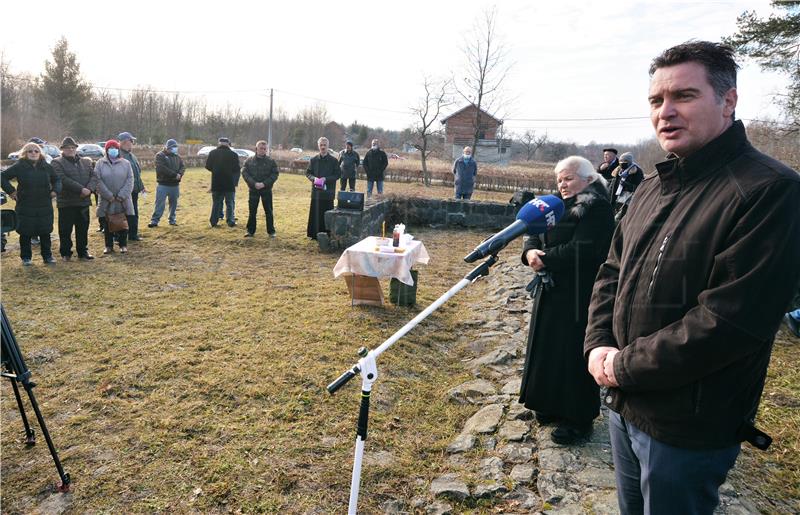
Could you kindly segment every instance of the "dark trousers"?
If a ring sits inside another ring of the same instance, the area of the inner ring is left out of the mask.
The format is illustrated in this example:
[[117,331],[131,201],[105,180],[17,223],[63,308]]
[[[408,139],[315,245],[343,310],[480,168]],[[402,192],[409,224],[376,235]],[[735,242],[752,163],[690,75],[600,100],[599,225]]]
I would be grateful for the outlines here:
[[103,217],[102,219],[104,232],[105,247],[109,248],[113,248],[114,240],[115,235],[116,237],[120,248],[127,246],[127,242],[129,230],[119,231],[115,233],[111,233],[108,228],[107,218]]
[[268,234],[275,234],[274,220],[272,202],[272,189],[264,188],[260,190],[249,190],[249,215],[247,223],[247,231],[252,234],[256,232],[258,206],[260,201],[263,207],[266,217],[267,230]]
[[657,515],[664,514],[711,515],[719,503],[719,488],[725,480],[728,472],[734,465],[740,449],[740,444],[720,449],[688,449],[671,446],[656,440],[640,430],[615,412],[610,412],[609,427],[620,511],[624,515],[638,514]]
[[129,228],[128,231],[128,236],[132,239],[138,238],[138,220],[139,216],[138,201],[138,192],[132,192],[131,196],[134,208],[134,215],[128,215],[127,218]]
[[223,200],[225,204],[225,217],[229,226],[235,225],[234,210],[234,199],[235,193],[234,191],[226,192],[218,192],[214,191],[212,194],[212,210],[209,222],[212,226],[216,226],[222,217],[223,205]]
[[[21,235],[19,236],[20,250],[20,257],[23,259],[32,259],[32,251],[31,240],[32,236]],[[40,251],[43,259],[47,259],[52,257],[50,233],[42,234],[37,235],[40,241]]]
[[349,190],[351,191],[355,191],[355,186],[356,178],[357,177],[354,176],[350,177],[342,177],[340,180],[340,190],[345,192],[345,188],[348,182],[349,182]]
[[77,255],[82,256],[88,255],[89,206],[77,206],[75,207],[68,207],[58,208],[59,217],[58,226],[58,231],[60,242],[60,255],[66,257],[72,255],[72,240],[71,238],[73,226],[75,231],[75,243]]

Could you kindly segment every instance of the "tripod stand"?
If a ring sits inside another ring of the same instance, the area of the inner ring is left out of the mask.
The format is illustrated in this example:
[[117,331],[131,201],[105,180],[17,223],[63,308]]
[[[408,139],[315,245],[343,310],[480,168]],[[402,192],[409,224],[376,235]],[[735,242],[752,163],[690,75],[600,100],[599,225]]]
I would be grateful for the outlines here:
[[57,485],[58,492],[69,492],[71,477],[64,471],[33,392],[33,388],[37,385],[30,380],[31,374],[25,363],[3,306],[0,304],[0,311],[2,315],[2,365],[4,370],[0,375],[9,378],[13,389],[25,430],[25,445],[30,446],[35,445],[35,432],[30,426],[23,405],[17,382],[20,382],[27,393],[39,424],[46,441],[61,480]]
[[360,483],[361,468],[365,441],[367,437],[367,431],[371,389],[378,376],[376,358],[462,289],[480,277],[488,275],[489,268],[497,262],[497,254],[492,254],[455,285],[378,347],[370,351],[363,347],[359,349],[358,353],[361,358],[359,362],[326,387],[331,395],[360,373],[362,378],[362,391],[355,446],[355,455],[351,483],[348,514],[352,515],[356,514]]

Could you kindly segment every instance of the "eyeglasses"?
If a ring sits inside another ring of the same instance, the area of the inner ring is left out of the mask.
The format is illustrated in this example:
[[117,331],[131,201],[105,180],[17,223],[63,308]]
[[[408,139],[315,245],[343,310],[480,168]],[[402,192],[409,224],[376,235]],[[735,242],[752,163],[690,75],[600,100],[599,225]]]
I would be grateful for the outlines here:
[[39,151],[34,149],[31,149],[27,151],[27,153],[32,154],[37,154],[41,153]]

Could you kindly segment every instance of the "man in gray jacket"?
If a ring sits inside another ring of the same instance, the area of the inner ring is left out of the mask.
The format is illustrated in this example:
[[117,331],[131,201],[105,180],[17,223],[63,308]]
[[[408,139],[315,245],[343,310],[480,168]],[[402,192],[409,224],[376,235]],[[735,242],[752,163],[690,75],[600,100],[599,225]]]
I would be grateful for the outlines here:
[[60,147],[62,155],[54,159],[51,164],[57,175],[61,178],[62,188],[57,197],[58,219],[58,229],[60,244],[60,254],[63,261],[70,261],[72,256],[72,242],[71,235],[74,226],[75,232],[75,243],[78,258],[82,260],[90,260],[95,258],[89,253],[88,246],[89,214],[91,203],[91,194],[97,190],[97,179],[91,159],[86,157],[82,158],[76,155],[77,144],[72,137],[65,137]]

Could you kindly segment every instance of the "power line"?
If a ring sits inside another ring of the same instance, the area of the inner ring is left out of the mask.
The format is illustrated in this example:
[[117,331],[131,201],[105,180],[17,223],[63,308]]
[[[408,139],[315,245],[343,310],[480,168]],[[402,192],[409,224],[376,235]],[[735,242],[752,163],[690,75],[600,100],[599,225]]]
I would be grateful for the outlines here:
[[647,116],[641,116],[639,117],[608,117],[586,118],[505,118],[504,121],[540,122],[560,122],[583,121],[611,121],[634,120],[648,120],[651,118]]

